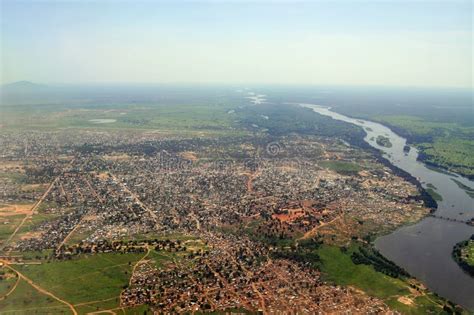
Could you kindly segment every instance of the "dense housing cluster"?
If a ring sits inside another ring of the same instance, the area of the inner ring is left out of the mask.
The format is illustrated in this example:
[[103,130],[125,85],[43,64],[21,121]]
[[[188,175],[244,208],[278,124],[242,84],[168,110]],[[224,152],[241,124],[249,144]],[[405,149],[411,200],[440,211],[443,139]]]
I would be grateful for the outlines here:
[[[100,253],[141,253],[145,256],[134,266],[129,283],[120,294],[120,305],[125,306],[147,304],[161,312],[204,311],[238,308],[276,312],[283,310],[305,313],[350,311],[360,313],[380,312],[389,309],[382,302],[357,291],[323,282],[318,270],[305,262],[274,255],[289,240],[321,239],[328,243],[347,244],[353,239],[362,239],[374,231],[389,230],[407,221],[420,219],[428,211],[417,198],[418,188],[398,177],[367,154],[337,139],[311,136],[200,138],[162,138],[148,133],[83,133],[74,134],[36,133],[2,136],[1,155],[3,171],[18,174],[1,184],[0,202],[3,208],[22,216],[0,214],[3,225],[12,227],[9,235],[0,245],[4,253],[27,252],[50,252],[49,259],[63,260]],[[193,241],[163,236],[174,234],[193,238]],[[156,264],[159,254],[167,263]]]

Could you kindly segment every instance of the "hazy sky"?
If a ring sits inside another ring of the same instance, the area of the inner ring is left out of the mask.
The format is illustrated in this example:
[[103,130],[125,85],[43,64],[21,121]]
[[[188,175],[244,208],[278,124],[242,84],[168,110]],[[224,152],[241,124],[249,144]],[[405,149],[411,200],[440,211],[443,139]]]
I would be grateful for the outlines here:
[[416,86],[472,86],[472,5],[469,1],[337,1],[286,2],[282,1],[203,1],[199,2],[179,1],[26,1],[1,0],[1,83],[23,80],[45,83],[128,82],[146,83],[161,82],[324,84],[362,84]]

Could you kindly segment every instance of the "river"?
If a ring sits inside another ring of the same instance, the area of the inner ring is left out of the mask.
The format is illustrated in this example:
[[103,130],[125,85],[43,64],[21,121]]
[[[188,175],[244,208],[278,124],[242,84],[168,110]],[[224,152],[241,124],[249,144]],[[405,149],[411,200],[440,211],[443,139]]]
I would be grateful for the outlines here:
[[[474,311],[474,279],[464,272],[451,257],[451,252],[455,244],[470,237],[474,232],[474,227],[465,224],[432,217],[427,217],[416,224],[402,227],[390,234],[378,238],[375,242],[376,248],[385,256],[407,270],[410,274],[423,282],[428,288],[442,296],[469,309]],[[428,183],[436,187],[435,191],[442,196],[443,200],[438,202],[438,208],[435,215],[464,221],[474,217],[474,200],[452,180],[454,179],[474,189],[474,182],[466,178],[453,174],[439,172],[426,167],[424,163],[417,161],[418,151],[413,146],[407,155],[403,149],[406,144],[406,139],[399,136],[382,124],[360,119],[351,118],[332,111],[330,108],[311,104],[299,104],[312,109],[320,114],[363,127],[368,135],[363,139],[372,146],[383,151],[383,155],[394,165],[417,178],[426,189]],[[376,140],[379,135],[389,138],[393,146],[389,148],[377,145]]]

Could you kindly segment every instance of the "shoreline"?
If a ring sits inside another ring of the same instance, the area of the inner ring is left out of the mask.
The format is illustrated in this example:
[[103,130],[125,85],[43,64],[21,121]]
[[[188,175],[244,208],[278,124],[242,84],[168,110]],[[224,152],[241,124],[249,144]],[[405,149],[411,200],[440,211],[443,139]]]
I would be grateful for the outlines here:
[[[365,136],[361,139],[355,139],[351,137],[348,142],[352,145],[356,146],[373,154],[376,160],[393,171],[395,175],[396,175],[415,185],[417,187],[420,194],[416,200],[422,200],[425,206],[431,209],[429,213],[434,213],[438,207],[437,201],[432,197],[422,185],[420,181],[415,177],[406,171],[398,167],[393,164],[385,157],[383,155],[382,151],[373,147],[368,143],[364,140]],[[361,127],[365,135],[367,135],[365,129]],[[350,116],[346,116],[351,118],[358,119]],[[390,126],[385,126],[387,127],[391,129]],[[328,108],[332,109],[331,107]]]
[[470,240],[474,240],[474,233],[469,239],[456,243],[452,250],[452,251],[451,255],[453,259],[460,267],[463,271],[469,275],[474,278],[474,266],[470,265],[460,257],[462,249],[463,246],[467,246],[467,244]]
[[[467,174],[463,173],[455,172],[449,169],[449,166],[442,165],[428,160],[430,156],[422,151],[417,145],[416,136],[410,134],[404,130],[404,129],[384,121],[372,120],[373,121],[383,125],[391,129],[395,134],[406,139],[408,144],[412,145],[418,149],[418,155],[417,160],[423,163],[428,166],[439,169],[441,171],[445,171],[457,176],[463,177],[470,180],[474,180],[474,174]],[[345,116],[352,117],[347,115]]]
[[397,135],[406,139],[407,144],[416,147],[418,151],[417,161],[421,162],[428,166],[439,169],[440,171],[444,171],[448,172],[453,175],[463,177],[469,180],[474,180],[474,174],[467,174],[463,173],[455,172],[449,169],[449,166],[441,165],[434,162],[428,161],[429,156],[420,149],[417,145],[417,136],[412,135],[404,129],[398,126],[396,126],[385,121],[381,121],[370,117],[360,117],[351,115],[342,111],[342,112],[337,110],[337,107],[329,106],[323,106],[339,114],[355,119],[361,119],[378,123],[392,130]]
[[[373,244],[378,249],[384,252],[383,256],[409,271],[411,277],[418,279],[434,292],[447,299],[452,301],[468,310],[474,309],[467,290],[473,286],[470,279],[452,258],[452,252],[454,244],[465,239],[463,234],[470,230],[461,226],[457,227],[451,223],[446,224],[437,220],[432,222],[429,217],[436,217],[435,210],[446,211],[446,202],[438,204],[422,185],[433,176],[438,180],[445,180],[449,181],[449,177],[461,177],[461,174],[454,172],[442,172],[441,170],[431,169],[429,164],[419,160],[417,155],[412,154],[408,161],[420,164],[413,169],[395,161],[392,165],[391,156],[386,155],[384,150],[377,146],[373,147],[372,143],[366,142],[368,135],[372,135],[372,129],[369,133],[358,119],[335,111],[329,106],[318,106],[325,109],[318,111],[322,114],[360,126],[364,131],[365,136],[355,138],[350,143],[360,148],[365,149],[372,153],[375,158],[385,166],[392,170],[394,174],[403,178],[416,186],[420,194],[417,199],[422,200],[425,207],[429,208],[430,212],[415,222],[408,222],[400,225],[391,231],[387,231],[375,236]],[[391,126],[380,122],[363,119],[369,124],[379,125],[390,130],[393,135],[402,138],[398,141],[408,141],[392,130]],[[438,257],[439,262],[431,261],[427,256],[419,255],[426,249]],[[462,290],[451,290],[454,284],[453,279],[457,279],[459,284],[463,284]],[[442,246],[424,244],[423,242],[428,242],[432,239],[440,241]],[[453,205],[463,206],[464,199],[451,200]],[[401,254],[400,250],[414,253],[415,260],[409,256]],[[415,232],[421,235],[416,242],[410,235]],[[443,270],[449,270],[453,272],[453,277],[449,279],[449,274],[442,274]],[[452,233],[440,239],[441,226],[443,232]],[[422,263],[430,266],[428,277]],[[429,172],[425,174],[415,170],[420,167]],[[422,230],[414,230],[413,224]],[[451,283],[451,286],[446,286],[446,283]],[[408,172],[414,170],[413,175]],[[378,247],[381,243],[386,245]]]

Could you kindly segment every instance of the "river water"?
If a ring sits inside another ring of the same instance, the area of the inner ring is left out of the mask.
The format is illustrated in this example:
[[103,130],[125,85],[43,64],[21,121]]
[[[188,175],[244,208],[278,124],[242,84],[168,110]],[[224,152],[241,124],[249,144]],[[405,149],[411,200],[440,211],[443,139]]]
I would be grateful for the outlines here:
[[[385,256],[407,270],[410,274],[423,282],[428,288],[442,296],[469,309],[474,311],[474,279],[464,272],[451,257],[451,252],[455,244],[470,237],[474,232],[474,227],[465,224],[432,217],[427,217],[416,224],[402,227],[390,234],[378,238],[375,243],[376,248]],[[399,136],[382,124],[364,120],[351,118],[332,111],[327,107],[310,104],[299,104],[309,108],[320,114],[363,127],[367,134],[364,140],[374,147],[383,151],[383,155],[394,165],[416,177],[426,189],[429,183],[436,187],[435,191],[442,196],[443,200],[438,202],[438,208],[435,215],[453,219],[466,220],[474,217],[474,200],[452,180],[455,179],[467,186],[474,188],[474,182],[455,174],[442,173],[426,167],[424,163],[417,161],[418,152],[413,146],[407,155],[403,150],[407,140]],[[380,135],[388,138],[393,146],[389,148],[376,144],[376,138]]]

